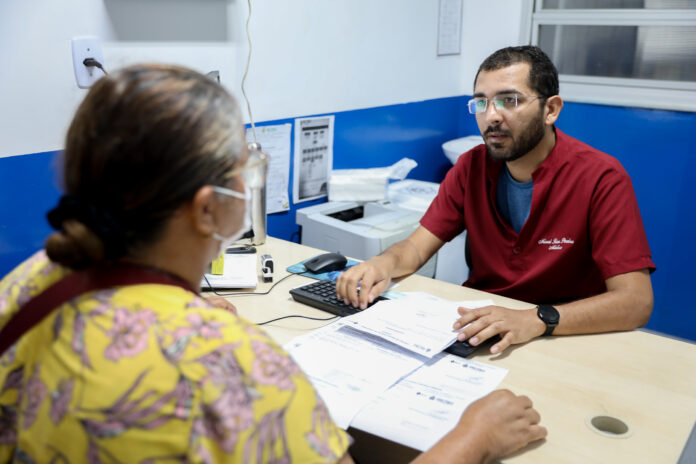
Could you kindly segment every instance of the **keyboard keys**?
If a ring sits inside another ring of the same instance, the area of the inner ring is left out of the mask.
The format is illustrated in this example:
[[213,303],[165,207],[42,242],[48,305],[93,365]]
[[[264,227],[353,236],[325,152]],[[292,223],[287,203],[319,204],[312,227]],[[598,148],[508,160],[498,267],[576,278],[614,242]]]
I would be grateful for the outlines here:
[[[345,305],[342,300],[338,300],[335,290],[335,283],[327,280],[322,280],[291,290],[290,293],[295,300],[316,308],[342,317],[354,314],[360,310],[349,305]],[[379,297],[371,304],[367,307],[385,298]]]

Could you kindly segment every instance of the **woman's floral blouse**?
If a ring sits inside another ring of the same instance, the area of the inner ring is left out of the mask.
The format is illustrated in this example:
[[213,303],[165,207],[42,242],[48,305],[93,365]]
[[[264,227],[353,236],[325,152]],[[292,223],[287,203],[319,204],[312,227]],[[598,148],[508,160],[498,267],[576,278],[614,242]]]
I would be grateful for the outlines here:
[[[182,462],[306,463],[336,462],[346,451],[350,441],[346,433],[333,423],[322,400],[291,358],[258,328],[228,312],[213,308],[199,297],[178,287],[151,284],[130,286],[88,293],[60,306],[0,357],[0,462],[75,463],[159,463]],[[49,261],[42,250],[0,281],[0,327],[4,326],[20,305],[70,272]]]

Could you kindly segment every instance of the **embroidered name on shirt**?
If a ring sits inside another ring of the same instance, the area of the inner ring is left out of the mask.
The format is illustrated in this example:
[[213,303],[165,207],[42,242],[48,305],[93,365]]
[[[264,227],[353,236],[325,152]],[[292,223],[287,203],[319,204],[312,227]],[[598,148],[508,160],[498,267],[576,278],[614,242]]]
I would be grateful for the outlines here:
[[538,241],[538,245],[548,245],[548,250],[562,250],[565,245],[570,245],[574,244],[574,240],[566,237],[559,238],[561,239],[555,238],[549,239],[543,238]]

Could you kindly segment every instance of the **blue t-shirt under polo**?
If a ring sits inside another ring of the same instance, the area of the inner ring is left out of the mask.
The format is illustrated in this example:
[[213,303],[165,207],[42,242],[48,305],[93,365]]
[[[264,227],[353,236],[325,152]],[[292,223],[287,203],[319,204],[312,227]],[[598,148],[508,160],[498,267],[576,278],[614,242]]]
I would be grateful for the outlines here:
[[529,216],[533,190],[533,180],[526,182],[518,182],[511,176],[506,166],[504,166],[498,179],[496,204],[501,215],[518,234]]

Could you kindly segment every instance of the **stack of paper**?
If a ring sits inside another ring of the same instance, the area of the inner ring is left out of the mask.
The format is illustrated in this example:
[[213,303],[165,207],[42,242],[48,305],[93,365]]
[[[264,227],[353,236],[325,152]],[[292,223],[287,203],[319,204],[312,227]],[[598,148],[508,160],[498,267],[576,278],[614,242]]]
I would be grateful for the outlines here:
[[494,390],[508,373],[507,369],[443,353],[436,356],[429,362],[375,398],[372,402],[365,406],[351,422],[352,426],[398,443],[423,451],[429,449],[457,424],[463,411],[473,402]]
[[421,366],[425,359],[379,338],[358,332],[344,325],[339,321],[307,334],[296,338],[285,347],[309,378],[325,402],[333,419],[340,427],[347,429],[352,419],[359,410],[404,376]]
[[457,333],[450,328],[457,317],[457,306],[477,307],[492,304],[490,300],[478,302],[450,302],[423,293],[402,295],[399,300],[379,302],[367,310],[296,338],[285,347],[307,375],[324,400],[334,420],[342,429],[352,425],[417,449],[427,449],[449,431],[456,423],[464,409],[472,402],[493,390],[507,374],[507,370],[440,352],[455,340]]

